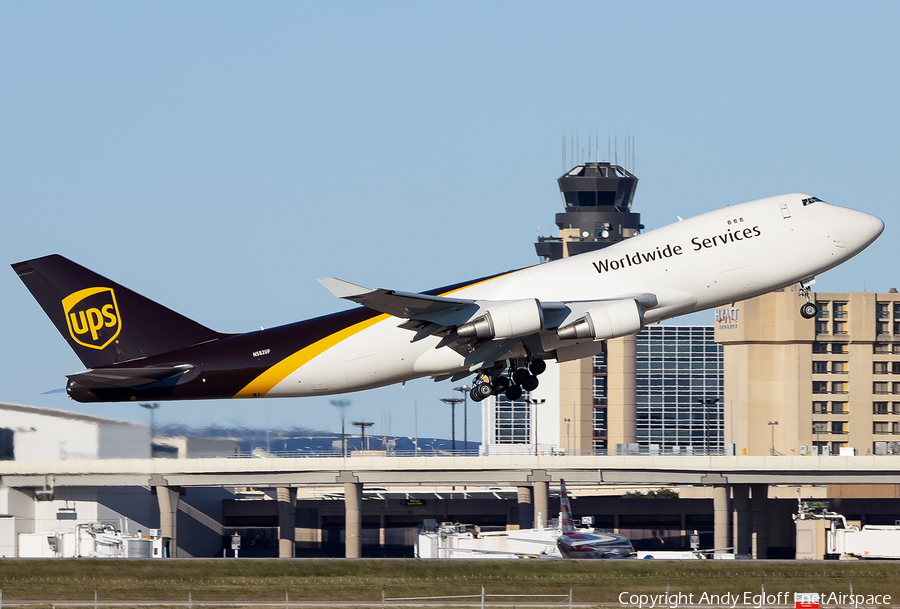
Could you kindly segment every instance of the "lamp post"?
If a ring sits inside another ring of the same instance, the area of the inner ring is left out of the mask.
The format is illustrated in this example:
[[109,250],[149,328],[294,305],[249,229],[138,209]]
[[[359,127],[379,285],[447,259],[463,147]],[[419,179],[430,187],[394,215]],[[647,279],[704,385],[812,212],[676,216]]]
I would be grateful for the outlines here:
[[767,425],[771,427],[772,432],[771,438],[772,438],[771,442],[770,455],[775,456],[777,453],[774,446],[774,432],[775,426],[779,425],[778,421],[767,421]]
[[330,401],[331,405],[339,409],[341,414],[341,456],[346,458],[345,428],[345,409],[350,406],[351,402],[345,399],[335,399]]
[[464,402],[464,398],[441,398],[440,401],[447,404],[451,404],[451,429],[452,447],[452,451],[454,455],[456,454],[455,435],[455,406],[460,403]]
[[709,455],[709,442],[708,409],[710,404],[715,404],[718,402],[718,398],[698,398],[697,400],[703,408],[704,446],[704,451],[706,455]]
[[569,455],[570,453],[570,424],[572,420],[571,418],[564,418],[566,425],[567,438],[566,449],[566,454]]
[[528,398],[526,401],[531,405],[533,433],[533,437],[535,445],[535,456],[538,456],[539,452],[538,445],[538,436],[537,413],[536,405],[545,403],[546,399],[538,399]]
[[468,449],[467,442],[467,398],[471,389],[468,385],[463,385],[458,387],[454,387],[453,390],[461,393],[463,397],[464,411],[464,454],[467,454]]
[[365,441],[365,429],[374,425],[374,422],[359,421],[355,421],[351,424],[359,427],[361,431],[361,450],[366,450]]

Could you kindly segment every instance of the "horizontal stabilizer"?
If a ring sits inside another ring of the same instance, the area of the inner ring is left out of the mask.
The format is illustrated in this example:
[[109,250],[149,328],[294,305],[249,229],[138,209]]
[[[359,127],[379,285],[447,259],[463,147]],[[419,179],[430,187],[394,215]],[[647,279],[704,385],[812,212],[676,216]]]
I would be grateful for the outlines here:
[[69,379],[87,387],[117,387],[121,388],[136,387],[160,381],[171,377],[183,375],[194,367],[188,364],[168,367],[132,368],[98,368],[68,375]]

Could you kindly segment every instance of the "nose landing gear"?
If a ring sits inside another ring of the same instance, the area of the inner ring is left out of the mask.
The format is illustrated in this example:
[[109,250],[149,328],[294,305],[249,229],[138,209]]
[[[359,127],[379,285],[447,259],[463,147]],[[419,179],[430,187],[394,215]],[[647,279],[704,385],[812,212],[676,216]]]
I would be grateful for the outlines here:
[[801,296],[805,297],[806,301],[800,308],[800,315],[805,319],[809,319],[813,318],[817,315],[818,309],[817,305],[811,301],[809,294],[810,294],[810,287],[815,281],[813,278],[808,280],[801,280],[799,283],[800,287],[799,292]]

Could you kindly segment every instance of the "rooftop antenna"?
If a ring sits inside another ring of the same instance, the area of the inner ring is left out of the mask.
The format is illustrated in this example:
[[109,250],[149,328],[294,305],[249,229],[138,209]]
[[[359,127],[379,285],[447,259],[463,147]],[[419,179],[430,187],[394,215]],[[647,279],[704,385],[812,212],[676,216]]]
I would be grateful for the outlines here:
[[615,161],[615,165],[618,165],[617,154],[617,134],[614,134],[614,143]]
[[562,174],[565,174],[566,170],[566,138],[565,133],[562,137]]
[[595,128],[595,131],[597,135],[595,138],[595,162],[599,162],[599,130]]

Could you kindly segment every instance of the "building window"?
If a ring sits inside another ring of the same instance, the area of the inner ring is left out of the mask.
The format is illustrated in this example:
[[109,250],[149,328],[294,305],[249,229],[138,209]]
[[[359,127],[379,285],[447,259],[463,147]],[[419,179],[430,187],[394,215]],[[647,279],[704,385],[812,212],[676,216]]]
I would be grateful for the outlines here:
[[841,321],[835,320],[833,323],[832,333],[835,335],[843,335],[847,334],[847,321]]
[[531,416],[529,404],[523,400],[511,402],[505,399],[497,399],[495,414],[495,440],[497,444],[528,444],[530,440],[530,422]]
[[873,352],[876,354],[888,354],[892,352],[892,347],[891,343],[879,342],[875,342],[873,345]]
[[816,321],[815,328],[817,334],[828,334],[828,321]]
[[812,410],[813,414],[825,414],[827,411],[827,402],[821,401],[814,401]]
[[600,440],[594,439],[592,445],[592,450],[594,455],[603,455],[607,454],[607,440],[605,439]]
[[873,394],[889,394],[888,387],[888,382],[873,382]]
[[607,408],[593,408],[593,432],[594,437],[607,437]]
[[873,402],[873,414],[880,415],[888,414],[888,402]]
[[833,306],[834,310],[834,319],[844,319],[848,317],[847,307],[847,303],[843,302],[844,303],[835,302]]
[[876,321],[876,333],[879,335],[890,335],[890,328],[889,323],[891,322],[885,321]]
[[817,301],[817,305],[818,309],[817,316],[818,319],[828,319],[829,315],[829,302],[821,302]]
[[848,374],[848,362],[844,361],[832,361],[832,373],[839,374]]
[[831,434],[848,434],[848,423],[846,422],[833,421],[831,424]]
[[891,405],[891,414],[900,414],[900,402],[892,402]]
[[831,343],[831,353],[836,354],[848,354],[848,343]]
[[895,434],[900,434],[900,421],[896,421],[892,422],[892,433]]
[[889,433],[888,426],[888,422],[873,422],[873,433],[880,435]]
[[835,401],[831,403],[831,414],[848,414],[848,402],[840,401]]
[[824,354],[828,353],[828,344],[820,342],[814,342],[812,345],[812,353],[817,354]]
[[848,393],[847,387],[848,383],[843,381],[839,382],[832,382],[832,393],[837,394],[844,394]]
[[890,319],[890,312],[889,303],[883,303],[879,302],[881,303],[876,303],[876,319]]
[[893,305],[893,313],[895,318],[900,318],[900,302],[894,302]]
[[839,455],[841,448],[847,447],[847,442],[831,442],[831,455]]
[[817,434],[828,433],[828,423],[825,421],[812,421],[812,433]]
[[893,330],[894,334],[900,334],[900,322],[894,320],[893,325]]
[[891,373],[894,374],[900,374],[900,362],[891,362]]
[[828,372],[828,366],[829,362],[825,361],[812,361],[812,370],[813,374],[823,374]]
[[875,361],[873,364],[873,374],[888,374],[888,362]]
[[[813,389],[813,394],[821,394],[828,393],[828,385],[827,381],[812,381]],[[885,393],[887,392],[885,386]]]
[[896,394],[900,394],[900,382],[893,382],[892,385],[892,393]]

